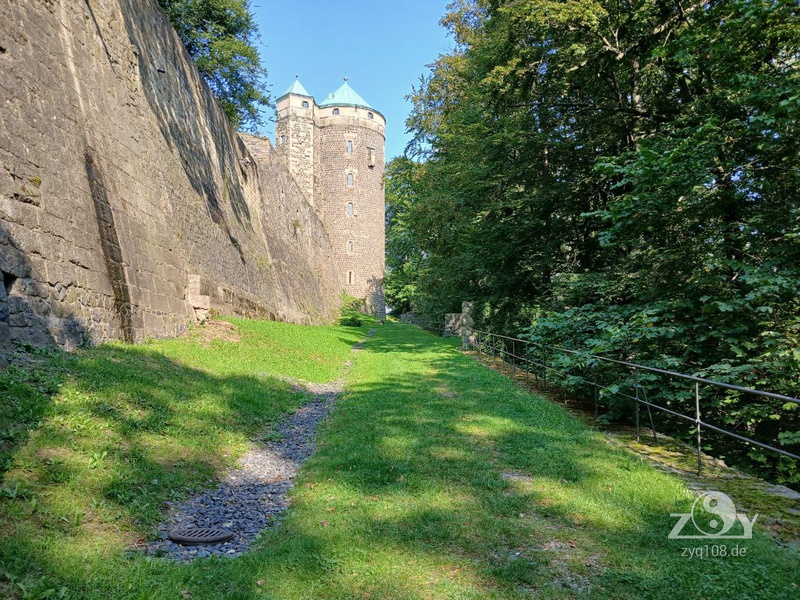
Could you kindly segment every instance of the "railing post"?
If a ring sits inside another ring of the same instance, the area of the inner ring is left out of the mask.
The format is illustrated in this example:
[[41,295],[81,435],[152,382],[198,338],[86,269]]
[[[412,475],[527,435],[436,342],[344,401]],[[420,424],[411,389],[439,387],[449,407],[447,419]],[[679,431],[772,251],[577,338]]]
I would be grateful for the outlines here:
[[654,424],[654,421],[651,408],[649,404],[649,400],[645,388],[639,384],[639,388],[640,388],[644,396],[644,402],[646,403],[652,434],[654,438],[654,442],[658,443],[657,435]]
[[516,343],[514,339],[511,340],[512,345],[511,358],[512,374],[512,378],[514,373],[516,373],[517,368],[516,367]]
[[525,348],[524,352],[525,356],[526,380],[526,384],[530,384],[530,367],[529,348],[529,344],[525,341]]
[[635,377],[635,414],[636,436],[636,440],[638,444],[640,441],[640,417],[639,394],[639,373],[638,369],[634,369]]
[[543,388],[546,392],[548,390],[547,377],[547,363],[546,352],[542,348],[542,354],[543,384]]
[[697,448],[698,476],[702,476],[701,435],[701,422],[700,405],[699,382],[695,382],[696,409],[696,418],[695,422],[696,426]]

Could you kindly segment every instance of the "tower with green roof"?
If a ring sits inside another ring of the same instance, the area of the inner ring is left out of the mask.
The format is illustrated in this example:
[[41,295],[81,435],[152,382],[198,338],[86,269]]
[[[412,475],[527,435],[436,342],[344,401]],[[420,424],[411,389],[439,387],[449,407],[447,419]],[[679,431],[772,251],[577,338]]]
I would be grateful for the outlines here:
[[308,200],[315,208],[325,225],[334,248],[334,259],[338,267],[342,289],[352,296],[363,299],[369,311],[380,318],[386,315],[382,282],[385,265],[385,199],[383,178],[385,159],[385,118],[349,85],[347,77],[342,85],[318,104],[298,80],[277,100],[276,151]]

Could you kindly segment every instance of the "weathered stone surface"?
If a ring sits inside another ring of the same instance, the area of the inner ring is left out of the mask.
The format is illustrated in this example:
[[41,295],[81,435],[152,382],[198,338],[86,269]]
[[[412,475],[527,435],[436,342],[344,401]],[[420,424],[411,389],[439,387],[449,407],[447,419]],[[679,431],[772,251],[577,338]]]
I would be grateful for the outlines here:
[[[384,152],[385,141],[383,131],[362,124],[367,119],[321,118],[315,136],[315,157],[319,162],[324,156],[325,168],[319,169],[318,183],[315,188],[315,205],[320,209],[322,217],[330,235],[339,272],[340,284],[351,296],[365,299],[369,311],[379,318],[385,318],[385,304],[383,288],[383,278],[385,266],[385,227]],[[367,166],[370,149],[377,155],[375,167]],[[353,154],[346,154],[347,141],[353,141]],[[353,187],[348,186],[348,174],[353,176]],[[353,215],[348,214],[348,205],[353,202]]]
[[9,339],[68,346],[111,339],[137,340],[177,335],[196,317],[189,296],[206,295],[211,309],[224,314],[240,314],[307,323],[328,321],[336,316],[340,287],[329,238],[320,219],[267,143],[256,160],[230,125],[154,0],[94,0],[90,3],[64,1],[0,3],[0,37],[5,52],[0,53],[0,269],[3,275],[3,292],[0,296],[0,345]]
[[454,337],[461,336],[463,324],[463,313],[450,313],[444,315],[444,324],[443,337]]
[[[366,107],[346,104],[319,107],[311,97],[289,93],[277,100],[276,152],[321,218],[331,238],[334,260],[337,266],[339,287],[352,296],[363,300],[365,309],[380,318],[385,318],[385,302],[383,284],[385,265],[385,200],[384,177],[385,153],[385,121],[382,115]],[[298,232],[300,224],[294,223],[293,229]]]

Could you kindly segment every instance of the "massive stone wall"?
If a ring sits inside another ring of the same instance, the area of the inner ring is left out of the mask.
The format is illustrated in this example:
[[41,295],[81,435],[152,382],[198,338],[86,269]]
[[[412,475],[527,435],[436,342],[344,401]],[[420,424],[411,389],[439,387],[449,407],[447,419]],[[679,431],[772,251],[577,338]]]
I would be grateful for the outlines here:
[[184,330],[204,303],[223,313],[237,313],[298,322],[325,322],[334,316],[341,291],[326,229],[266,141],[250,137],[246,144],[231,127],[154,0],[18,0],[0,3],[0,272],[0,340],[20,339],[66,346],[112,339],[133,341],[176,334]]

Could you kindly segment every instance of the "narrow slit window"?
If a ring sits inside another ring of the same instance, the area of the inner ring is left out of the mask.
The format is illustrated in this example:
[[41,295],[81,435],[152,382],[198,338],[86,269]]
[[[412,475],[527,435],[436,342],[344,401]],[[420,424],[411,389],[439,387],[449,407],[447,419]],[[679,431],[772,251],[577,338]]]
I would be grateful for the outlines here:
[[354,278],[354,276],[353,271],[348,271],[348,284],[353,284]]
[[368,148],[368,166],[371,168],[375,166],[376,157],[375,150],[374,148]]
[[351,202],[350,201],[347,205],[347,215],[350,216],[354,216],[354,204]]
[[281,146],[285,145],[286,140],[286,136],[285,135],[281,135],[280,138],[280,144]]
[[353,151],[353,142],[352,140],[348,140],[347,143],[347,153],[348,155],[352,155]]
[[347,187],[352,188],[354,185],[354,177],[353,173],[348,173],[347,176]]
[[351,254],[352,254],[354,249],[354,245],[352,240],[349,240],[347,243],[347,252]]

